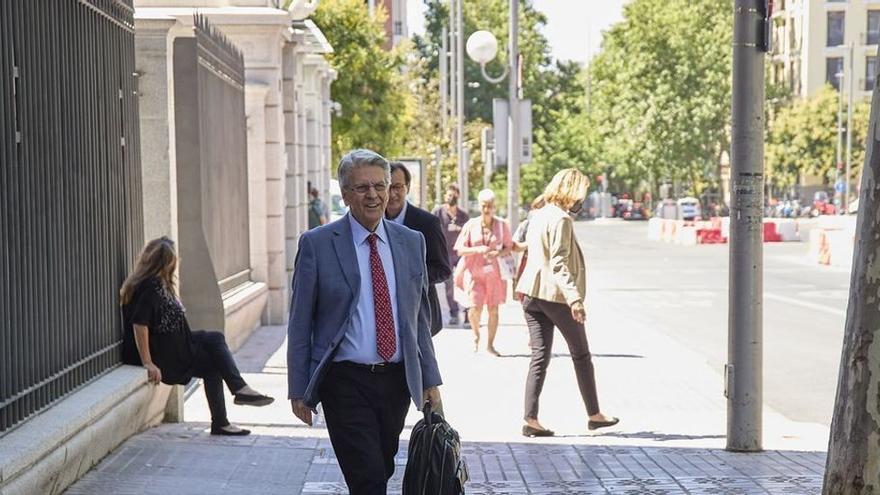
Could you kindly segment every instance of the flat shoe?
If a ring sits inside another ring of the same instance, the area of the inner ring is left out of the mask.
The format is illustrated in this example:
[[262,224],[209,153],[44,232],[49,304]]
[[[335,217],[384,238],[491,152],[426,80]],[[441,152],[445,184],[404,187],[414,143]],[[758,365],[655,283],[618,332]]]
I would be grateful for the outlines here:
[[523,436],[528,437],[551,437],[555,435],[554,431],[547,429],[540,429],[532,427],[529,425],[523,425],[522,430]]
[[249,430],[240,428],[236,430],[226,430],[225,427],[216,427],[212,426],[211,431],[211,435],[230,436],[245,436],[250,434],[252,432]]
[[614,418],[608,421],[600,421],[588,420],[588,430],[595,430],[600,428],[607,427],[615,425],[619,422],[619,418]]
[[235,395],[234,400],[234,404],[240,405],[263,406],[273,403],[275,398],[260,394],[255,395],[240,393]]

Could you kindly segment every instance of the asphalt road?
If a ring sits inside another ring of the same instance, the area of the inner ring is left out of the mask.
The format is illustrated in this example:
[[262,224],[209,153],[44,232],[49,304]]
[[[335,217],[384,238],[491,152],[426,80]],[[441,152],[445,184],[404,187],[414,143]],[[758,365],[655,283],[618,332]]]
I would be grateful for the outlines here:
[[[704,357],[710,366],[721,373],[727,358],[728,328],[728,245],[682,246],[647,240],[647,222],[600,222],[576,222],[576,231],[587,260],[590,304],[611,305],[619,317],[618,325],[625,326],[630,320],[648,324]],[[849,271],[810,263],[807,259],[808,243],[764,243],[764,364],[764,402],[792,420],[830,425],[837,382],[849,283]]]

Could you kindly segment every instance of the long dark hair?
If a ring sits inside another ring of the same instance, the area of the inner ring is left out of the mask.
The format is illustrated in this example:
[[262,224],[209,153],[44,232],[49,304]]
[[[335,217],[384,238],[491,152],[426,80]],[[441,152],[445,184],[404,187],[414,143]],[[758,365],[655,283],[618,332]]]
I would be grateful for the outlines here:
[[142,282],[152,277],[158,277],[166,290],[176,297],[176,292],[174,286],[174,276],[177,265],[177,258],[174,241],[164,236],[149,241],[143,249],[138,258],[133,271],[124,282],[120,290],[120,304],[124,305],[130,303],[134,292]]

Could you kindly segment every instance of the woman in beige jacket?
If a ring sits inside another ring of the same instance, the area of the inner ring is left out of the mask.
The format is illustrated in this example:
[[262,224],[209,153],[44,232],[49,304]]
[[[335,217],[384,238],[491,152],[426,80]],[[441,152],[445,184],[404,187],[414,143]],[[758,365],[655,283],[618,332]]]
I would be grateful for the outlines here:
[[600,413],[593,367],[584,325],[585,318],[586,272],[583,255],[573,232],[573,221],[569,214],[581,210],[589,185],[589,179],[576,169],[564,169],[557,173],[545,189],[544,198],[547,204],[530,218],[526,240],[529,256],[515,290],[524,295],[523,306],[531,338],[532,357],[526,384],[524,425],[521,432],[526,436],[552,436],[554,432],[542,426],[538,420],[539,399],[551,355],[554,326],[558,327],[570,350],[581,395],[588,413],[588,428],[592,430],[616,424],[619,419]]

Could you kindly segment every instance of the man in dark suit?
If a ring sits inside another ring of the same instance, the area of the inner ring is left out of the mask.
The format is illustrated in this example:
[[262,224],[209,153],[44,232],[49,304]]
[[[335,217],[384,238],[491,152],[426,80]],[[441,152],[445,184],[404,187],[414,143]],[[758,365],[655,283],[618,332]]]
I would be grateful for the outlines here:
[[310,426],[315,406],[322,402],[330,439],[351,495],[384,495],[394,470],[394,459],[410,400],[420,409],[427,400],[433,409],[443,411],[438,387],[441,381],[429,329],[428,278],[424,262],[425,242],[420,234],[384,219],[390,180],[390,168],[385,158],[369,150],[354,150],[341,159],[337,173],[344,200],[351,210],[343,218],[301,234],[295,265],[288,331],[288,395],[294,415]]
[[391,179],[386,210],[386,219],[421,233],[424,237],[426,246],[426,262],[429,286],[428,295],[431,313],[431,334],[436,335],[442,328],[442,315],[435,284],[441,283],[448,279],[452,273],[446,241],[439,219],[427,211],[417,207],[408,202],[406,198],[411,184],[411,174],[404,164],[400,162],[391,162]]

